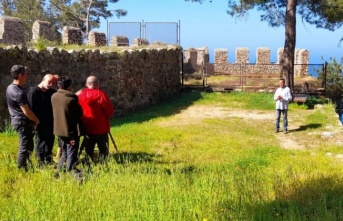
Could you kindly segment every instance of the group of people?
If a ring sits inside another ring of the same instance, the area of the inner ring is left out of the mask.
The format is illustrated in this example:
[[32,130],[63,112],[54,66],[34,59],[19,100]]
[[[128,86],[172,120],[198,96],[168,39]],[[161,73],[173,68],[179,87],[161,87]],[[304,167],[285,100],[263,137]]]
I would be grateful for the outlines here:
[[89,76],[86,81],[86,88],[81,90],[74,94],[72,91],[72,81],[70,77],[66,76],[60,77],[51,73],[46,73],[39,84],[30,88],[27,93],[24,87],[28,77],[28,68],[22,65],[14,65],[11,69],[12,83],[6,88],[6,96],[8,108],[11,119],[11,124],[18,134],[19,138],[19,143],[17,159],[17,165],[19,169],[24,168],[26,172],[28,169],[28,160],[35,147],[37,160],[40,165],[53,164],[53,148],[56,135],[58,138],[58,145],[61,149],[61,153],[57,167],[59,170],[76,171],[81,132],[81,124],[85,129],[84,139],[82,143],[87,154],[94,160],[94,155],[95,144],[99,149],[99,156],[101,160],[105,160],[109,153],[109,143],[108,134],[110,130],[110,119],[114,113],[114,109],[107,94],[99,89],[99,81],[97,77],[93,76]]
[[[61,171],[65,165],[67,171],[76,170],[76,165],[78,161],[78,154],[81,134],[80,129],[80,125],[84,125],[86,132],[82,143],[88,156],[93,160],[94,150],[96,143],[99,149],[99,156],[100,160],[105,160],[109,153],[109,141],[108,134],[110,130],[110,119],[114,112],[114,109],[107,94],[99,89],[99,81],[97,77],[93,76],[89,76],[86,81],[86,88],[82,89],[75,93],[72,92],[72,81],[68,76],[60,77],[51,73],[46,73],[42,80],[37,86],[31,87],[27,94],[24,88],[28,75],[28,69],[22,65],[14,65],[11,69],[11,75],[14,81],[6,88],[6,96],[8,108],[11,119],[11,124],[18,134],[19,138],[19,145],[17,159],[17,164],[18,168],[23,168],[27,171],[27,163],[30,156],[34,149],[34,144],[33,139],[35,136],[36,156],[38,161],[41,165],[54,163],[52,152],[56,135],[58,138],[58,145],[62,151],[57,168]],[[275,132],[279,132],[280,128],[280,118],[283,114],[283,132],[287,133],[288,120],[287,115],[289,102],[292,98],[290,90],[285,84],[285,79],[279,79],[279,86],[274,95],[274,99],[276,102],[276,111]]]

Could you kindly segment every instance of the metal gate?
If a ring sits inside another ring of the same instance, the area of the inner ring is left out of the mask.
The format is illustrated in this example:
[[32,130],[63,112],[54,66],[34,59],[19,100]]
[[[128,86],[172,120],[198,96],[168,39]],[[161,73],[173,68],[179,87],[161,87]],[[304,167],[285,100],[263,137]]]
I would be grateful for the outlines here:
[[107,22],[107,44],[109,45],[111,39],[115,36],[126,36],[129,40],[130,45],[134,43],[134,39],[138,38],[145,39],[150,43],[154,43],[159,42],[169,44],[173,44],[180,45],[180,22],[147,22],[141,21],[143,22]]

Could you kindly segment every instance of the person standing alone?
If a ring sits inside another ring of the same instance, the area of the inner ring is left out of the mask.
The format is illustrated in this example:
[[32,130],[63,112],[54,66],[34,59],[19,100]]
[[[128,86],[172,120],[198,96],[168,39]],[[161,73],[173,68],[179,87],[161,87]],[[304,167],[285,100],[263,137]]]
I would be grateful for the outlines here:
[[280,126],[280,121],[281,113],[283,116],[283,131],[286,135],[288,131],[288,129],[287,131],[288,121],[288,115],[287,117],[288,111],[288,105],[292,98],[290,90],[290,88],[285,85],[285,80],[280,78],[279,83],[279,87],[275,92],[274,97],[274,101],[276,101],[276,112],[275,131],[276,133],[279,132]]
[[11,120],[11,124],[18,134],[19,140],[19,144],[17,160],[17,165],[19,169],[23,168],[28,172],[28,166],[27,162],[34,147],[33,140],[33,132],[40,122],[36,115],[32,111],[29,106],[27,96],[23,87],[26,83],[28,74],[27,70],[24,66],[20,65],[14,65],[11,69],[11,75],[14,81],[6,88],[6,97],[8,108],[10,114]]
[[56,91],[53,87],[54,82],[57,80],[52,74],[46,74],[38,85],[30,88],[28,95],[29,106],[35,114],[40,120],[40,124],[37,126],[35,134],[36,146],[36,155],[39,165],[49,164],[53,163],[52,153],[54,142],[55,137],[53,133],[53,114],[52,110],[51,97]]
[[83,111],[83,115],[81,118],[86,130],[86,136],[84,136],[83,144],[86,152],[91,158],[94,162],[93,151],[94,153],[95,144],[97,144],[99,149],[99,155],[100,161],[104,161],[109,153],[109,140],[108,135],[110,131],[110,119],[114,112],[114,109],[111,103],[109,98],[106,93],[99,89],[99,80],[94,76],[89,76],[86,81],[86,88],[78,92],[79,102],[82,107]]

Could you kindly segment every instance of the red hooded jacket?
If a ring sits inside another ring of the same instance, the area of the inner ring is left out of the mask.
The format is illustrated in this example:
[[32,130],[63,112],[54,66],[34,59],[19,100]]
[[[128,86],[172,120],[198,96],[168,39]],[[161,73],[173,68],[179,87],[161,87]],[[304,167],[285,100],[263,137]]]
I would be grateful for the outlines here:
[[89,89],[87,88],[82,90],[82,92],[78,95],[79,99],[79,103],[83,110],[83,115],[81,118],[85,126],[87,134],[96,135],[108,133],[110,130],[110,117],[114,114],[114,109],[112,105],[108,96],[102,91],[98,89]]

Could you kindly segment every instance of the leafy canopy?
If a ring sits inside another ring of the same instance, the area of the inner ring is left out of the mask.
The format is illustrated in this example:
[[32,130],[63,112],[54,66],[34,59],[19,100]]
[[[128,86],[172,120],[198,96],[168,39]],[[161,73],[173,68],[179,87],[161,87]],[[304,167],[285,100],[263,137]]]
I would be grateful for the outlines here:
[[106,19],[115,15],[119,18],[126,15],[127,11],[123,9],[109,10],[109,3],[116,3],[120,0],[43,0],[0,0],[0,15],[17,17],[22,19],[28,31],[30,30],[34,21],[39,20],[49,21],[60,29],[64,26],[71,26],[79,28],[87,35],[90,30],[100,27],[100,19],[102,18]]
[[[297,13],[301,16],[302,20],[314,25],[318,28],[324,28],[332,31],[342,26],[343,24],[343,15],[342,11],[343,7],[343,0],[297,0]],[[232,16],[244,17],[248,15],[248,11],[254,9],[264,12],[261,16],[261,21],[266,21],[271,27],[285,26],[286,20],[285,16],[286,12],[287,0],[240,0],[239,2],[234,0],[228,0],[228,4],[229,10],[227,10],[227,13]]]

